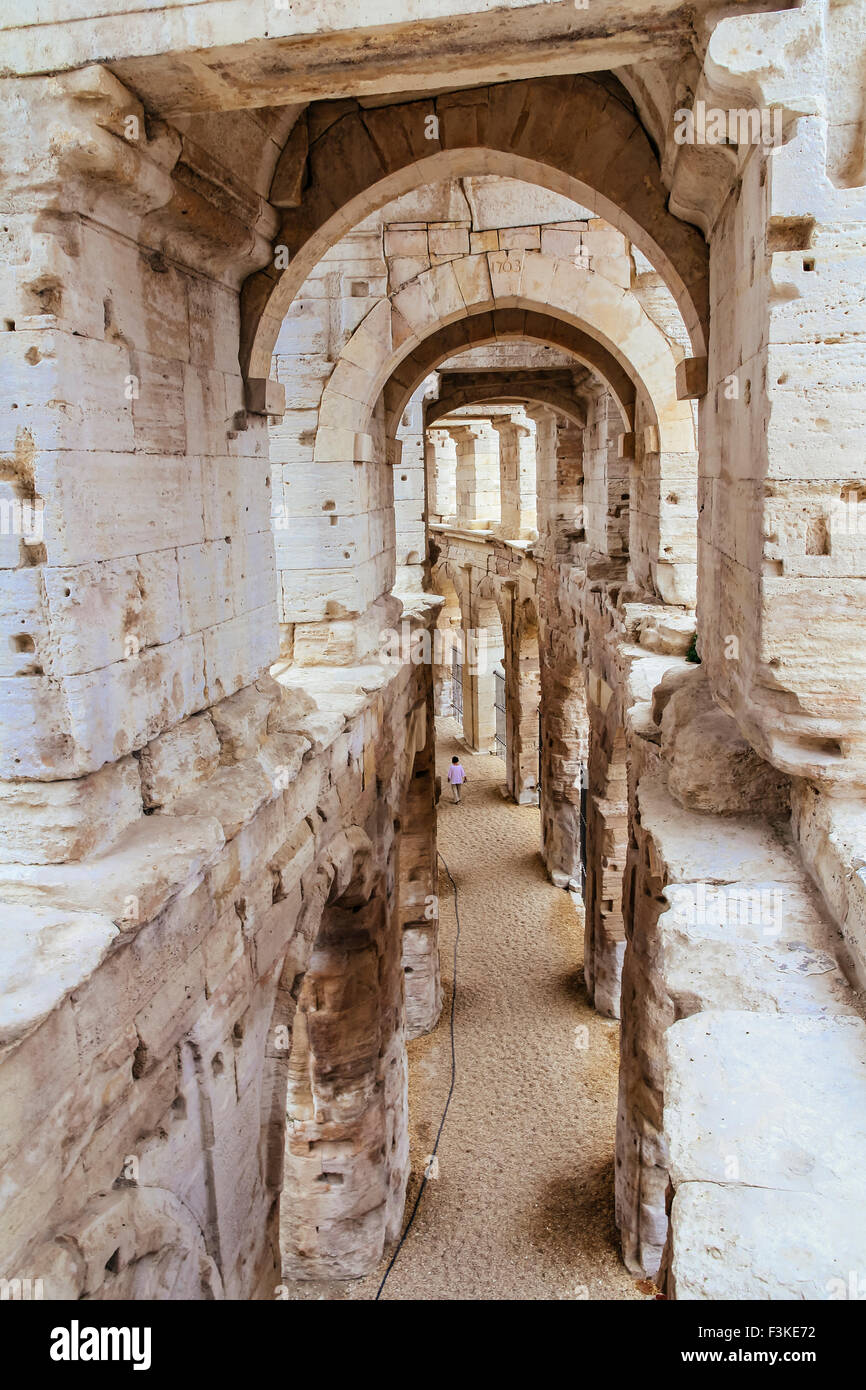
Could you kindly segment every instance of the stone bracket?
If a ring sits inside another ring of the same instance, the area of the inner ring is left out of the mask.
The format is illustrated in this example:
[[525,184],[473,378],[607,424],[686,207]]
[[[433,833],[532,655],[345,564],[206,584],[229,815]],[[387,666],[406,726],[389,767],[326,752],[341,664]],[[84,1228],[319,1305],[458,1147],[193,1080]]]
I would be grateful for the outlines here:
[[246,408],[249,413],[253,414],[282,417],[285,411],[286,398],[284,385],[276,380],[262,378],[247,378],[245,385]]
[[698,358],[685,358],[676,365],[676,391],[678,400],[697,399],[706,394],[708,381],[708,360],[705,356]]

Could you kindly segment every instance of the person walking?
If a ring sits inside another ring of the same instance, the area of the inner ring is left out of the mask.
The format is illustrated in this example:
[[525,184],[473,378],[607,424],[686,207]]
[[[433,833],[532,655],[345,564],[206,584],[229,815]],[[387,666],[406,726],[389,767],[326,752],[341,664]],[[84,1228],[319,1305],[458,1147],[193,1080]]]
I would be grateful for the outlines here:
[[457,755],[452,757],[448,772],[448,780],[452,787],[453,799],[455,803],[460,804],[460,786],[468,780],[466,776],[465,771]]

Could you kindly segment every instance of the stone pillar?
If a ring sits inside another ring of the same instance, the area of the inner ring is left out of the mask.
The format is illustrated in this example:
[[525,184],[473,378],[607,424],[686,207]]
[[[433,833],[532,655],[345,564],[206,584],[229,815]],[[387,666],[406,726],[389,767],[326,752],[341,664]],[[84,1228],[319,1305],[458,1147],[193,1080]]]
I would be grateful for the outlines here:
[[588,795],[587,800],[584,976],[590,998],[599,1012],[613,1018],[620,1017],[621,974],[625,947],[625,933],[622,909],[623,878],[628,846],[628,793],[625,736],[620,726],[613,733],[601,723],[599,710],[591,706],[591,724]]
[[432,666],[425,668],[428,680],[426,738],[424,747],[417,751],[401,817],[398,906],[402,931],[402,960],[407,1038],[412,1039],[432,1030],[438,1021],[442,1000],[438,946],[439,918],[435,791],[435,735]]
[[584,526],[584,432],[569,419],[556,421],[554,446],[555,450],[555,473],[556,485],[553,518],[562,531],[581,534]]
[[[535,423],[536,498],[536,526],[540,535],[553,531],[562,514],[561,509],[567,499],[560,474],[560,461],[565,455],[564,441],[561,437],[567,427],[565,422],[560,422],[553,410],[547,407],[527,407],[525,411],[527,417]],[[577,436],[580,443],[579,456],[582,461],[582,437],[575,427],[569,422],[572,434]],[[582,502],[582,465],[579,474],[580,482],[578,502]]]
[[469,746],[476,751],[489,752],[493,749],[496,732],[494,667],[503,663],[505,654],[502,626],[497,607],[493,600],[478,598],[474,591],[474,585],[482,576],[472,570],[470,596],[464,608],[464,645],[463,684],[464,736]]
[[600,556],[627,553],[627,528],[623,534],[621,519],[624,504],[626,529],[628,516],[628,461],[618,459],[618,439],[624,427],[609,392],[599,386],[594,392],[585,432],[584,479],[583,488],[586,541]]
[[581,791],[586,784],[589,752],[589,730],[583,674],[578,667],[564,663],[558,668],[555,654],[557,647],[548,636],[545,640],[545,658],[541,664],[541,789],[540,798],[543,859],[552,881],[558,886],[579,889],[581,881]]
[[506,786],[509,794],[517,804],[538,804],[540,676],[540,669],[537,625],[523,617],[519,596],[515,590],[505,658],[506,744]]
[[502,536],[514,539],[526,538],[536,535],[537,519],[536,476],[536,445],[534,424],[518,420],[498,417],[490,422],[499,437],[500,520],[499,531]]
[[469,529],[484,529],[499,523],[500,514],[499,495],[499,462],[497,437],[488,421],[474,421],[460,426],[448,426],[448,431],[455,443],[457,452],[456,479],[457,508],[456,513],[457,525]]
[[[0,544],[0,602],[5,628],[0,644],[0,777],[24,807],[14,857],[23,864],[75,861],[108,845],[142,814],[141,778],[133,754],[211,704],[259,680],[277,654],[278,642],[265,417],[247,411],[244,384],[236,359],[237,294],[226,287],[212,243],[214,208],[202,194],[192,215],[172,221],[178,190],[171,173],[182,143],[158,124],[150,135],[142,106],[107,70],[94,65],[72,75],[12,83],[3,111],[4,147],[17,152],[4,168],[3,318],[12,331],[0,333],[1,370],[8,386],[0,412],[6,471],[0,494],[12,525]],[[240,274],[247,253],[253,264],[266,243],[249,233],[246,251],[226,245],[225,260]],[[163,218],[158,250],[134,240],[149,214]],[[122,137],[126,115],[142,134],[136,142]]]
[[455,607],[447,598],[440,612],[433,636],[433,700],[435,715],[448,717],[452,712],[453,657],[455,652],[463,652],[463,638],[459,605]]
[[457,454],[456,443],[449,430],[442,428],[429,428],[425,435],[425,454],[427,481],[428,517],[431,522],[440,523],[456,520],[457,512],[456,472],[457,466]]
[[402,996],[401,941],[394,901],[395,854],[392,847],[390,863],[363,900],[351,890],[326,908],[298,997],[289,1063],[285,1171],[281,1213],[281,1242],[284,1274],[297,1278],[357,1278],[375,1268],[386,1242],[398,1234],[408,1172],[408,1122]]
[[[381,425],[372,433],[355,432],[353,459],[345,458],[345,430],[319,425],[311,470],[298,469],[287,489],[290,523],[282,545],[277,534],[278,564],[281,568],[286,618],[293,618],[291,655],[296,665],[353,665],[377,650],[382,629],[392,627],[399,617],[400,603],[390,595],[396,580],[395,555],[394,473],[399,441],[383,439]],[[299,496],[306,497],[301,514]]]
[[[311,272],[280,325],[270,375],[285,386],[288,407],[282,419],[270,423],[271,498],[279,595],[281,655],[303,665],[350,665],[376,650],[379,633],[399,612],[384,599],[396,585],[396,565],[400,566],[400,589],[417,589],[424,548],[421,498],[416,497],[422,460],[410,450],[403,460],[394,441],[385,441],[381,411],[368,421],[363,388],[350,379],[329,392],[347,367],[340,359],[343,346],[386,287],[381,230],[356,227]],[[395,509],[401,523],[400,559],[397,555]],[[404,481],[395,470],[402,463],[408,476]]]
[[395,592],[402,593],[422,592],[425,572],[426,544],[427,495],[425,479],[427,444],[423,423],[425,401],[431,389],[428,378],[418,388],[405,409],[397,434],[397,446],[393,459],[393,476],[396,558]]

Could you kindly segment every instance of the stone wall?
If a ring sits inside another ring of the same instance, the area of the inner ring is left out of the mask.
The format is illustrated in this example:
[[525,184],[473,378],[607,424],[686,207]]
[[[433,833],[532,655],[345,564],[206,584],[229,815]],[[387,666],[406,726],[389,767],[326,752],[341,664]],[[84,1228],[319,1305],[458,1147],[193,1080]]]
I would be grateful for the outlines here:
[[[419,825],[419,770],[429,756],[428,690],[417,666],[374,668],[328,686],[287,672],[285,684],[267,678],[150,744],[140,762],[152,811],[107,848],[37,877],[5,866],[2,890],[13,931],[16,990],[6,1000],[0,1075],[4,1099],[4,1162],[11,1177],[4,1200],[2,1267],[46,1279],[46,1297],[159,1297],[183,1278],[187,1297],[272,1297],[279,1282],[278,1208],[291,1270],[350,1274],[372,1266],[399,1226],[407,1170],[402,948],[408,903],[419,884],[418,852],[409,831],[404,855],[393,824]],[[153,1245],[145,1231],[154,1200],[174,1233]],[[328,1028],[327,1009],[354,1016],[353,1031]],[[316,1099],[316,1120],[303,1111],[301,1072]],[[294,1033],[297,1009],[305,1023],[305,1052]],[[429,1025],[439,1000],[428,998],[423,1022]],[[285,1146],[289,1173],[282,1199]],[[197,1250],[195,1278],[187,1267]]]

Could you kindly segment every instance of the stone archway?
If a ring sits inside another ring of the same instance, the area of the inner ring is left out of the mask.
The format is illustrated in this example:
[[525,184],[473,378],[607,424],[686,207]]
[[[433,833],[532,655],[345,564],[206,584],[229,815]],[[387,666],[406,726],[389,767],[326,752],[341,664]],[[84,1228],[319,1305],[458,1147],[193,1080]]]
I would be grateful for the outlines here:
[[276,256],[268,267],[249,278],[244,287],[241,361],[250,377],[268,377],[273,346],[286,309],[317,259],[348,229],[377,208],[420,183],[483,171],[541,184],[574,199],[621,229],[665,276],[689,330],[696,356],[706,355],[709,252],[699,231],[670,213],[656,155],[627,94],[611,76],[604,85],[590,76],[530,80],[441,95],[427,101],[373,108],[350,107],[318,133],[304,124],[295,128],[275,170],[269,197],[285,210],[275,244],[286,246],[287,268],[278,270]]

